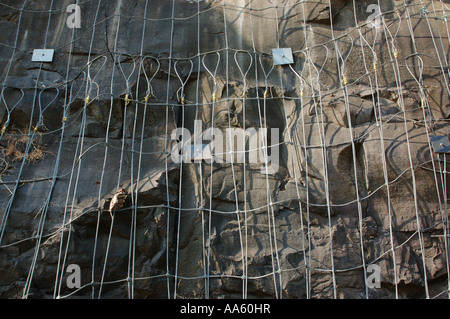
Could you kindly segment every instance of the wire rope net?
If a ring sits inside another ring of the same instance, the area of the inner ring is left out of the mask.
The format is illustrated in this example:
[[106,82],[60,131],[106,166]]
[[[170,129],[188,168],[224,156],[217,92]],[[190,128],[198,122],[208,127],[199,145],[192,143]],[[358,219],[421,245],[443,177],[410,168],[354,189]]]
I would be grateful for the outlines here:
[[[0,122],[0,297],[21,298],[369,298],[450,298],[447,161],[450,111],[448,1],[264,0],[88,0],[6,1],[0,1]],[[31,60],[35,49],[54,49],[52,62]],[[279,64],[279,58],[287,59],[292,51],[292,61]],[[285,49],[281,57],[272,49]]]

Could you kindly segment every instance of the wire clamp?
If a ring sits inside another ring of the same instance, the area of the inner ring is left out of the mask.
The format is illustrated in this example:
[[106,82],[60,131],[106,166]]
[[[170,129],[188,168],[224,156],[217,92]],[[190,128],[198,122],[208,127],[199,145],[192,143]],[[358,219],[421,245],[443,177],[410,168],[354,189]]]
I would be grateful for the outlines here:
[[348,81],[347,77],[344,76],[342,80],[343,85],[346,86],[348,85]]
[[39,130],[39,126],[35,126],[33,129],[33,131],[39,135],[40,136],[42,136],[42,132],[40,131]]
[[131,101],[130,99],[130,95],[127,93],[125,96],[125,106],[128,106]]
[[212,101],[214,102],[218,102],[218,100],[219,100],[216,92],[213,92],[212,95]]
[[421,101],[421,105],[422,109],[426,109],[427,105],[426,103],[426,99],[424,98],[422,98]]

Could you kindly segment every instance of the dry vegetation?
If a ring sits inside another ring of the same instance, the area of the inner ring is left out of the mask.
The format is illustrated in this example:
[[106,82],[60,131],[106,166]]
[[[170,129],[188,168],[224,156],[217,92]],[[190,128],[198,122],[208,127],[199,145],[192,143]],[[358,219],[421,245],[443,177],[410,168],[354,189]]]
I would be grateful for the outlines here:
[[[2,166],[9,166],[9,163],[15,162],[19,162],[23,160],[25,156],[27,146],[29,142],[30,137],[24,132],[20,130],[12,129],[10,134],[5,134],[0,142],[1,151],[2,159]],[[28,163],[35,163],[41,161],[45,156],[48,152],[44,150],[40,135],[36,134],[33,139],[31,143],[29,151],[25,161]],[[3,167],[2,171],[6,171],[7,167]]]

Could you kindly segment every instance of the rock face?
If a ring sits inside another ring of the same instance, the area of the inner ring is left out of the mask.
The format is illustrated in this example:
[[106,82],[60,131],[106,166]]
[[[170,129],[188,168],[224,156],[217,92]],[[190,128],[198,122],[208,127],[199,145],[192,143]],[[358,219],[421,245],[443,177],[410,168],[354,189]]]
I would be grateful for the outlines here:
[[[450,287],[446,158],[430,142],[433,136],[449,136],[449,97],[447,1],[383,1],[380,8],[377,1],[323,0],[318,1],[168,0],[79,1],[81,28],[69,28],[78,11],[66,11],[72,1],[4,1],[0,15],[1,119],[0,208],[0,298],[446,298]],[[185,144],[208,144],[215,137],[211,160],[191,160],[177,148]],[[272,48],[292,48],[294,64],[273,67]],[[53,63],[31,62],[32,49],[55,49]],[[123,207],[109,213],[111,198],[122,188],[128,193]],[[69,265],[79,265],[80,287],[73,287]],[[245,139],[245,152],[237,146]]]

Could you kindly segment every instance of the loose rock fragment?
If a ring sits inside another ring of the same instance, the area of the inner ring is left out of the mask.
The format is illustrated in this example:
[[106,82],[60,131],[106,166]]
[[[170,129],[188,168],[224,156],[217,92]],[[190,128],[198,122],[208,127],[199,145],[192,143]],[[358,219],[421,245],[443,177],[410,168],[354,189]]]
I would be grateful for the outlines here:
[[122,189],[116,193],[113,197],[110,203],[109,210],[109,212],[112,219],[112,212],[123,207],[124,204],[127,196],[126,193],[125,189]]

